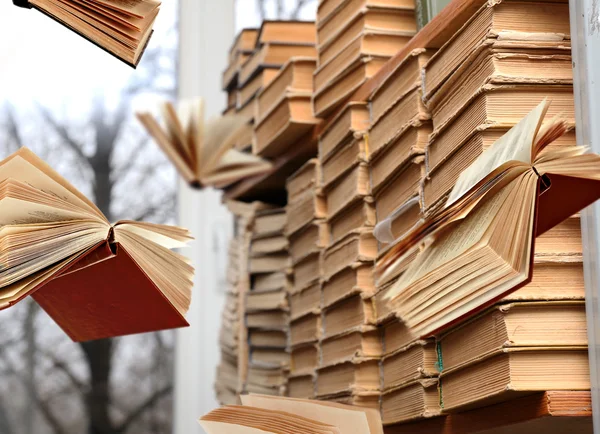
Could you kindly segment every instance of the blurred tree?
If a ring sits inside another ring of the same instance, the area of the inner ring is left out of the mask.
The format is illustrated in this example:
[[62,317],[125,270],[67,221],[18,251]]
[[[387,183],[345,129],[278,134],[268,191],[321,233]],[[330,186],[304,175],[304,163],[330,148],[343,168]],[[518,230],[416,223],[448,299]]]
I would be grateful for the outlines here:
[[[285,19],[296,20],[300,18],[304,10],[310,8],[314,8],[318,0],[255,0],[259,18],[261,22],[266,19]],[[237,0],[241,2],[245,0]]]

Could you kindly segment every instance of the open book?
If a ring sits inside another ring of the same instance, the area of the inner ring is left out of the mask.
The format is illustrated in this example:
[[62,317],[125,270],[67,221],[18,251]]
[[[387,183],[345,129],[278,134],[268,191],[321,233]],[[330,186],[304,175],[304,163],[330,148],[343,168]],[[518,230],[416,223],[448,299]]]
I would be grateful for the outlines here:
[[163,103],[162,110],[166,129],[162,128],[150,113],[138,113],[137,116],[149,133],[173,163],[182,177],[192,186],[199,188],[205,186],[224,187],[244,178],[264,173],[272,168],[271,163],[257,156],[233,149],[237,137],[243,130],[244,120],[236,116],[224,116],[205,123],[203,100],[197,100],[181,102],[178,110],[169,102]]
[[377,264],[377,273],[383,280],[406,255],[413,254],[416,249],[423,249],[389,292],[389,300],[397,314],[418,336],[428,336],[440,331],[497,301],[530,281],[535,238],[600,198],[600,155],[584,154],[585,148],[575,146],[555,149],[543,149],[566,132],[568,128],[562,119],[554,119],[542,125],[549,103],[544,100],[540,105],[482,154],[459,178],[444,208],[407,233]]
[[30,150],[22,148],[0,163],[0,309],[8,308],[30,294],[74,341],[83,341],[188,326],[184,316],[190,305],[192,282],[194,271],[186,259],[170,249],[184,246],[191,238],[187,230],[181,228],[155,224],[124,221],[111,225],[95,205]]
[[275,433],[279,434],[296,433],[314,434],[319,433],[343,434],[348,433],[375,434],[383,434],[382,424],[379,412],[374,409],[346,405],[330,402],[251,394],[241,396],[243,406],[228,406],[214,410],[201,418],[199,422],[208,434],[253,433]]
[[136,67],[140,60],[152,34],[152,26],[159,12],[161,2],[157,0],[13,0],[14,4],[18,6],[37,9],[58,22],[64,25],[131,66]]

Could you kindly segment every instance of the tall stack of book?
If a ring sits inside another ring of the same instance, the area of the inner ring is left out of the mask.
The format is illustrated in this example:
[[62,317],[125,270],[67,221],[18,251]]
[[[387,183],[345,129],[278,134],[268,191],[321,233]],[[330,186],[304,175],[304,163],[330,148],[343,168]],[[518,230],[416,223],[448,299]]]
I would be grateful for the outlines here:
[[376,244],[373,234],[375,219],[373,201],[369,191],[368,139],[365,134],[369,126],[369,110],[365,103],[349,103],[329,124],[319,137],[319,158],[322,169],[323,191],[327,200],[330,240],[323,253],[322,282],[322,335],[320,340],[321,356],[316,385],[316,390],[318,398],[378,408],[379,404],[380,387],[379,376],[379,359],[381,352],[371,301],[366,299],[374,290],[372,273],[376,254]]
[[301,398],[315,398],[315,377],[320,357],[318,342],[321,331],[321,288],[320,275],[322,250],[328,242],[327,226],[324,220],[327,214],[326,205],[320,189],[320,167],[317,159],[311,159],[287,180],[286,187],[288,196],[286,233],[289,243],[292,262],[292,279],[293,283],[290,287],[290,333],[289,342],[291,355],[288,391],[290,397]]
[[258,34],[258,29],[252,28],[245,28],[235,38],[229,51],[228,60],[228,65],[222,75],[222,89],[226,92],[227,96],[226,107],[223,114],[234,113],[237,111],[238,103],[238,78],[241,67],[250,57],[255,47]]
[[257,212],[253,222],[248,269],[251,285],[250,291],[246,294],[245,307],[245,318],[248,331],[249,365],[245,388],[246,392],[274,395],[284,395],[287,381],[286,371],[289,364],[289,355],[287,351],[287,343],[289,316],[289,306],[287,298],[287,270],[290,264],[287,239],[284,234],[287,219],[284,208],[273,208]]
[[250,288],[250,283],[248,271],[250,242],[252,237],[251,227],[257,211],[269,209],[268,205],[259,202],[247,203],[232,201],[227,201],[227,207],[234,217],[235,235],[230,244],[229,251],[229,259],[227,271],[227,287],[220,334],[221,362],[217,369],[217,377],[215,387],[219,401],[224,404],[237,403],[239,395],[243,390],[248,368],[248,354],[247,331],[245,324],[245,297]]
[[314,77],[315,91],[313,103],[316,116],[325,117],[342,104],[352,92],[376,73],[385,63],[392,56],[408,42],[416,31],[415,7],[414,0],[325,0],[320,2],[317,13],[318,68]]

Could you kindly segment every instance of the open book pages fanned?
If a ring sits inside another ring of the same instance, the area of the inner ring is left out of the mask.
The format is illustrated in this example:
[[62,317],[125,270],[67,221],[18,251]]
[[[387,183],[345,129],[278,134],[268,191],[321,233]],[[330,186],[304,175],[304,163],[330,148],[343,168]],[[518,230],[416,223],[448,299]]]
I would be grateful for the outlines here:
[[153,32],[152,27],[160,9],[161,1],[155,0],[30,0],[28,1],[14,1],[16,5],[37,9],[53,19],[74,31],[106,51],[133,67],[137,66],[147,46]]
[[23,147],[0,163],[0,309],[6,309],[30,294],[74,341],[83,341],[188,326],[184,316],[189,308],[194,270],[185,258],[169,249],[184,247],[191,238],[187,230],[178,227],[122,220],[112,226],[94,204],[29,149]]
[[377,271],[380,276],[393,272],[394,266],[418,249],[422,250],[387,295],[397,314],[416,335],[428,336],[444,330],[519,288],[531,279],[534,244],[535,238],[600,198],[600,155],[585,153],[585,148],[572,146],[550,149],[544,149],[568,130],[565,120],[555,118],[543,124],[550,102],[543,102],[478,158],[459,178],[444,207],[426,218],[424,222],[411,230],[378,262]]
[[208,434],[253,433],[270,433],[285,434],[293,432],[306,434],[329,433],[341,434],[354,432],[368,434],[384,434],[378,410],[329,402],[251,394],[241,396],[242,406],[226,406],[212,411],[201,418],[199,422]]
[[137,113],[137,117],[152,137],[175,166],[182,177],[193,187],[211,186],[221,188],[247,177],[267,173],[272,167],[271,163],[250,153],[240,151],[234,148],[238,135],[242,133],[245,122],[241,117],[229,115],[220,117],[205,123],[203,101],[198,99],[179,103],[177,110],[171,102],[162,103],[162,111],[165,125],[164,129],[150,113]]

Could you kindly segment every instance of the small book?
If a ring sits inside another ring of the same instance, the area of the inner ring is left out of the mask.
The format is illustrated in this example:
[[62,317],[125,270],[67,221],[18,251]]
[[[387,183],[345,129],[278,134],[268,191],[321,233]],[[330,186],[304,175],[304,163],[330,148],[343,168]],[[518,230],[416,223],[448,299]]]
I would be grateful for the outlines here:
[[15,5],[27,8],[35,8],[131,66],[136,68],[146,48],[153,31],[152,26],[159,12],[161,1],[154,0],[12,0]]
[[150,113],[137,113],[137,117],[175,166],[180,174],[192,187],[199,188],[210,186],[221,188],[247,177],[262,174],[272,169],[271,163],[249,153],[245,153],[233,148],[238,134],[245,123],[237,116],[224,116],[205,123],[204,118],[204,105],[201,99],[181,103],[178,110],[169,101],[161,105],[166,128],[161,127]]
[[0,276],[0,309],[8,308],[30,295],[74,341],[85,341],[187,326],[184,316],[190,305],[194,270],[185,258],[169,249],[183,247],[191,238],[187,230],[177,227],[121,220],[112,226],[99,209],[87,198],[27,148],[22,148],[0,163],[0,242],[2,246]]
[[423,223],[404,236],[377,264],[379,276],[384,274],[395,262],[425,246],[397,282],[389,296],[399,317],[419,336],[432,336],[469,317],[528,283],[532,278],[535,238],[600,198],[600,155],[585,153],[585,148],[574,146],[541,152],[568,130],[565,120],[556,118],[542,125],[550,103],[546,99],[528,115],[486,151],[467,169],[461,174],[444,207],[428,216]]

